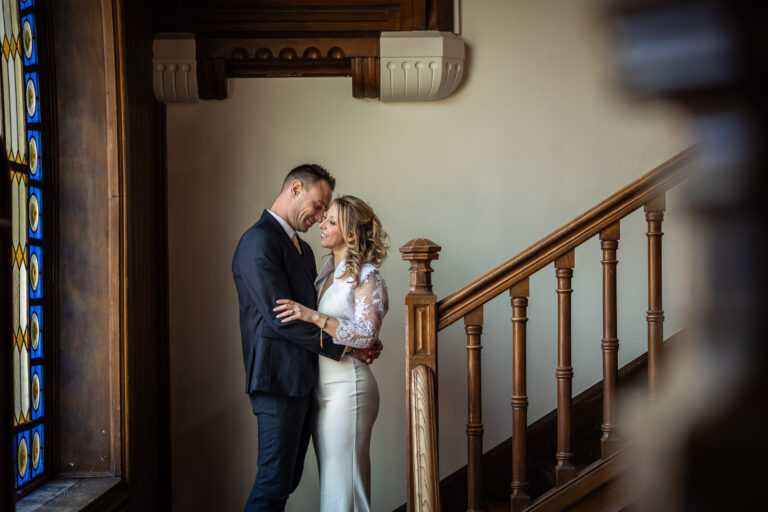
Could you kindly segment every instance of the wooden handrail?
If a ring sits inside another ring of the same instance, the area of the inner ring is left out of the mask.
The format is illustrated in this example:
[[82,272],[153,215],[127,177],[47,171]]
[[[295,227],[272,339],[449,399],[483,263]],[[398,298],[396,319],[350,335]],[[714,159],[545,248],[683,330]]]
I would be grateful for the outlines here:
[[562,255],[570,251],[635,210],[651,199],[682,181],[685,171],[691,162],[692,150],[689,148],[670,159],[528,248],[437,303],[438,330],[442,330],[465,315],[509,289],[515,283],[530,276]]

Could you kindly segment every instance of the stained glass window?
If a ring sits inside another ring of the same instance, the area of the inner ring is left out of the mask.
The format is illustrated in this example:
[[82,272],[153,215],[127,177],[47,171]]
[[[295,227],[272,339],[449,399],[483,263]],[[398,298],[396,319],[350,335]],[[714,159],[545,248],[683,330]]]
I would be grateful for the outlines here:
[[42,125],[45,115],[40,94],[41,78],[39,64],[36,0],[0,0],[1,83],[2,97],[0,131],[5,141],[6,155],[9,161],[12,196],[12,243],[10,254],[12,261],[12,331],[9,338],[13,349],[13,452],[15,471],[15,489],[20,495],[44,476],[46,469],[45,431],[46,427],[45,390],[47,361],[45,331],[46,290],[44,286],[46,234],[43,221],[47,212],[43,209],[47,192],[44,130]]

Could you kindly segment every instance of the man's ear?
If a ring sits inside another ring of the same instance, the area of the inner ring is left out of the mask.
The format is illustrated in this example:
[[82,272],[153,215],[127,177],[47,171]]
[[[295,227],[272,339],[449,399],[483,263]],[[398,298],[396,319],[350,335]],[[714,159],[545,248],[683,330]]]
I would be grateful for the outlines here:
[[300,180],[296,179],[291,183],[290,187],[291,193],[291,197],[297,197],[300,193],[303,187],[303,186]]

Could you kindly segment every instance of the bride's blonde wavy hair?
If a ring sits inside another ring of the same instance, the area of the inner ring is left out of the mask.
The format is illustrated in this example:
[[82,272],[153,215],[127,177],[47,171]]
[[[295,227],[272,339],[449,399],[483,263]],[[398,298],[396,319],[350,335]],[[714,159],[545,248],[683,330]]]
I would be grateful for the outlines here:
[[338,209],[338,221],[344,240],[346,240],[347,248],[346,268],[341,278],[351,277],[356,285],[359,285],[360,270],[364,264],[370,263],[377,267],[381,266],[387,255],[389,247],[389,236],[383,229],[379,220],[371,207],[361,199],[350,195],[344,195],[333,200],[331,204],[336,204]]

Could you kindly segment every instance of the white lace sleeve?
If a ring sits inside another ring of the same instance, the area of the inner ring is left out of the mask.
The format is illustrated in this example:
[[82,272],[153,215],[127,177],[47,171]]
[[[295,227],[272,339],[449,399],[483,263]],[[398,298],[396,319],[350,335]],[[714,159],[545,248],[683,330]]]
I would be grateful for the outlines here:
[[359,285],[355,290],[355,309],[354,320],[339,319],[339,324],[336,330],[336,336],[333,343],[360,348],[367,348],[376,340],[384,317],[388,310],[388,298],[386,286],[383,279],[377,270],[372,270],[362,279]]

